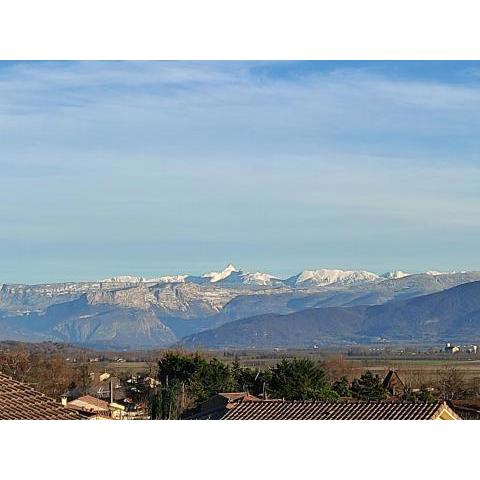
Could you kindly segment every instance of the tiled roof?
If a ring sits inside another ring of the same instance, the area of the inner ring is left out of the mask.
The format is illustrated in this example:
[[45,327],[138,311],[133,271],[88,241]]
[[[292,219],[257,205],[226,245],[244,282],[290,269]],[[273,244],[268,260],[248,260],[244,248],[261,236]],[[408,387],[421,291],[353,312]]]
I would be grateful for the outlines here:
[[436,418],[443,409],[448,408],[444,402],[424,403],[408,403],[400,402],[396,403],[380,402],[328,402],[314,401],[308,402],[296,401],[268,400],[266,401],[242,402],[225,413],[222,419],[227,420],[426,420]]
[[67,407],[75,409],[80,409],[90,411],[104,411],[109,412],[109,404],[105,401],[94,397],[89,395],[87,395],[78,398],[70,402],[68,402]]
[[74,411],[64,407],[53,399],[37,391],[27,384],[14,380],[6,375],[0,373],[0,420],[60,420],[81,419],[80,415]]

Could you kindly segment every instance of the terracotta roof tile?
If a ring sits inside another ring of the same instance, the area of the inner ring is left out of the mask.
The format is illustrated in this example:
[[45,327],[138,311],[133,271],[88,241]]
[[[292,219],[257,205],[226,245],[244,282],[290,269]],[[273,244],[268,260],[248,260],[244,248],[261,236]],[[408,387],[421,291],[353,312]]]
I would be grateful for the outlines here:
[[401,402],[397,403],[377,402],[329,402],[313,401],[309,402],[297,401],[268,400],[264,401],[243,402],[226,412],[222,419],[229,420],[426,420],[434,418],[444,406],[443,402],[423,403],[409,403]]
[[82,417],[77,413],[64,407],[53,399],[37,391],[27,384],[14,380],[6,375],[0,373],[0,420],[60,420],[81,419]]
[[89,395],[85,395],[69,402],[68,402],[67,406],[68,408],[85,410],[90,411],[104,411],[109,412],[109,403],[103,400],[94,397]]

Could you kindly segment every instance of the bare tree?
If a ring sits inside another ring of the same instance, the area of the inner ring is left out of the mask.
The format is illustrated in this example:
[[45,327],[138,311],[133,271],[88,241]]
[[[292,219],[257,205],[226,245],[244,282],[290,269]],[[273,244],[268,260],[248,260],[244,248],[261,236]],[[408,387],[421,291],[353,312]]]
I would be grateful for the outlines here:
[[31,360],[31,355],[26,349],[19,347],[12,350],[8,350],[0,351],[0,371],[5,374],[19,381],[25,381],[28,377],[33,367],[33,364]]
[[40,391],[53,398],[57,398],[65,392],[70,385],[78,383],[79,379],[79,370],[70,365],[60,354],[30,353],[25,349],[21,348],[11,350],[0,352],[0,371],[5,374],[10,376],[15,379],[30,384]]
[[335,356],[321,362],[321,366],[325,371],[328,380],[331,384],[339,380],[344,377],[351,381],[362,373],[362,368],[356,365],[354,362],[347,360],[342,356]]
[[438,380],[438,389],[441,395],[445,399],[452,400],[465,398],[467,394],[467,385],[464,374],[459,370],[455,368],[450,368],[446,367],[446,368],[437,372]]

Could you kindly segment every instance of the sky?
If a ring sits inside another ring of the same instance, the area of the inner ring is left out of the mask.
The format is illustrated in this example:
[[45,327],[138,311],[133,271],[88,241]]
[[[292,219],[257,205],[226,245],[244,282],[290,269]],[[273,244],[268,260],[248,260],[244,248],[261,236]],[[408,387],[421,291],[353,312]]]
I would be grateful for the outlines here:
[[262,271],[285,277],[306,269],[331,268],[367,270],[380,273],[396,269],[412,272],[431,270],[480,270],[480,62],[331,62],[4,62],[0,62],[0,283],[34,283],[99,279],[122,274],[150,276],[180,273],[198,274],[223,268],[228,262],[248,271]]

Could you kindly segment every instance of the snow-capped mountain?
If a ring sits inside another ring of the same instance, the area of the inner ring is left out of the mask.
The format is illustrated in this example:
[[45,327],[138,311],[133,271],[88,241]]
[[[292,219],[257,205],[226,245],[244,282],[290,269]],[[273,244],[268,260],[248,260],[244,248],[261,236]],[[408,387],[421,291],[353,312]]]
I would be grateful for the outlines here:
[[324,286],[331,285],[351,285],[372,282],[379,280],[380,277],[374,273],[366,271],[355,271],[331,269],[322,269],[318,270],[307,270],[285,280],[285,283],[291,286],[302,287]]
[[[389,280],[397,280],[412,275],[400,270],[394,270],[380,275],[368,271],[358,270],[325,269],[311,270],[306,270],[286,279],[281,279],[273,275],[262,272],[248,272],[229,264],[223,270],[209,272],[198,276],[185,274],[167,275],[151,278],[132,275],[120,275],[98,281],[102,283],[111,285],[120,284],[136,284],[140,283],[155,284],[161,284],[190,283],[202,285],[241,286],[257,286],[270,287],[282,285],[293,288],[310,288],[331,286],[337,287]],[[467,272],[443,272],[430,270],[423,273],[426,275],[435,276]]]
[[146,282],[146,278],[139,276],[125,275],[121,275],[119,276],[115,276],[113,277],[100,280],[101,283],[139,283]]
[[241,276],[243,284],[250,285],[261,285],[266,286],[280,284],[284,282],[276,277],[266,273],[256,272],[254,273],[243,273]]
[[227,278],[233,274],[234,273],[240,273],[240,270],[236,269],[235,265],[229,264],[223,271],[219,272],[214,272],[206,273],[202,275],[202,278],[208,279],[209,282],[214,283],[218,282]]
[[225,269],[219,272],[212,272],[204,274],[200,277],[187,277],[186,281],[196,283],[205,283],[223,285],[231,285],[264,286],[271,286],[283,284],[283,281],[274,276],[267,273],[256,272],[252,273],[238,269],[230,263]]
[[406,277],[410,275],[411,274],[398,270],[393,270],[395,271],[388,272],[381,275],[382,278],[387,279],[398,279]]
[[412,274],[396,271],[380,276],[372,272],[331,269],[308,270],[284,280],[267,273],[243,271],[229,264],[225,269],[197,276],[177,275],[146,277],[131,275],[114,276],[103,281],[85,282],[50,283],[33,285],[3,284],[0,288],[0,339],[31,341],[46,340],[109,345],[122,348],[126,345],[137,347],[169,345],[184,336],[240,319],[268,314],[284,315],[306,309],[327,307],[377,305],[400,298],[404,300],[444,290],[462,284],[480,281],[480,272]]
[[148,278],[140,276],[128,275],[121,275],[108,278],[99,281],[99,283],[106,284],[129,284],[146,283],[150,284],[161,283],[184,283],[207,284],[219,284],[261,286],[281,285],[283,281],[273,275],[267,273],[257,272],[252,273],[237,269],[234,265],[230,264],[220,272],[213,271],[199,276],[182,274],[174,275],[167,275],[158,277]]

